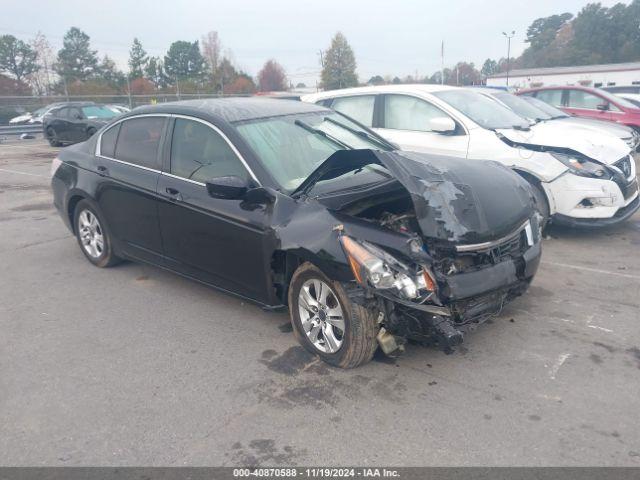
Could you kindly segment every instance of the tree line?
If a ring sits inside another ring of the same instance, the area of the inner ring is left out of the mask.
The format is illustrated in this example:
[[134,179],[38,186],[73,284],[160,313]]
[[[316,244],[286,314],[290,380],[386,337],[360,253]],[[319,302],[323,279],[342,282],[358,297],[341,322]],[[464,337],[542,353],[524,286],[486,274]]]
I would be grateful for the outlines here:
[[234,64],[230,53],[222,54],[222,44],[217,32],[211,31],[199,40],[191,41],[181,40],[173,42],[164,56],[150,56],[138,38],[134,38],[129,53],[128,68],[126,72],[119,69],[114,60],[107,55],[100,58],[97,51],[92,48],[89,35],[76,27],[71,27],[64,36],[62,48],[55,53],[44,35],[39,32],[31,42],[25,42],[11,35],[0,35],[0,95],[43,95],[64,94],[68,95],[125,94],[189,93],[250,94],[259,91],[285,91],[289,86],[284,68],[274,59],[267,60],[255,79]]

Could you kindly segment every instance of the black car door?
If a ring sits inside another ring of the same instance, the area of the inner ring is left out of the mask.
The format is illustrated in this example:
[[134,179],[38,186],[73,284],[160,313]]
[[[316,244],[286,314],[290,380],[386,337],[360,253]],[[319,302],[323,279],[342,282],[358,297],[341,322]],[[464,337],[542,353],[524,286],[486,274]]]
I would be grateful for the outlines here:
[[168,117],[164,115],[144,115],[128,119],[113,126],[100,135],[96,161],[96,172],[103,177],[96,193],[96,198],[106,218],[107,223],[121,250],[128,256],[156,263],[162,263],[162,249],[158,218],[158,206],[157,185],[160,172],[160,154]]
[[70,107],[67,120],[68,126],[67,134],[68,132],[68,140],[74,142],[79,142],[85,140],[86,120],[80,108],[76,107]]
[[237,176],[258,183],[255,178],[228,139],[214,126],[206,122],[186,117],[175,117],[171,126],[172,138],[167,144],[169,156],[166,160],[166,169],[159,178],[158,193],[163,198],[159,205],[159,219],[167,265],[173,269],[224,289],[263,302],[268,300],[268,273],[270,259],[265,257],[265,232],[269,223],[270,207],[263,205],[245,205],[245,201],[213,198],[208,194],[205,182],[220,176]]
[[71,108],[67,107],[56,110],[53,112],[52,117],[49,123],[49,127],[55,131],[58,140],[67,142],[71,141],[70,126],[70,121]]

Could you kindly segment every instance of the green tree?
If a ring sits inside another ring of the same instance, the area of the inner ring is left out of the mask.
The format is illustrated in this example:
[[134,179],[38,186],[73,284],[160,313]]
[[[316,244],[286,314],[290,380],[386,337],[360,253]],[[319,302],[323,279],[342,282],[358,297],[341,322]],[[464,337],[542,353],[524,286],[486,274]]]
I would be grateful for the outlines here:
[[97,51],[90,49],[90,37],[85,33],[76,27],[71,27],[64,37],[62,49],[58,51],[56,72],[67,81],[74,80],[84,81],[96,73],[98,65]]
[[167,54],[164,58],[164,68],[168,76],[173,80],[177,79],[180,80],[189,79],[196,80],[201,78],[205,72],[206,64],[205,60],[200,52],[198,40],[194,42],[182,41],[177,41],[172,43]]
[[97,77],[109,85],[115,88],[119,88],[123,86],[125,82],[125,75],[117,67],[114,61],[109,56],[105,55],[102,60],[97,69]]
[[131,78],[142,78],[146,67],[149,61],[149,58],[140,41],[136,38],[134,38],[132,46],[130,50],[129,61],[128,61],[130,72],[129,74]]
[[358,82],[358,78],[356,72],[356,62],[354,53],[345,36],[339,31],[332,39],[330,48],[324,54],[324,59],[322,67],[321,79],[323,88],[327,90],[337,89],[357,86]]
[[227,93],[227,85],[234,83],[239,74],[229,58],[223,57],[218,66],[219,83],[220,93]]
[[481,73],[485,78],[494,74],[497,73],[498,69],[498,65],[496,61],[492,59],[486,59],[481,69]]
[[384,78],[383,77],[379,75],[374,75],[376,76],[372,76],[367,83],[369,85],[383,85],[386,83]]
[[166,88],[170,82],[165,73],[163,61],[158,57],[150,57],[148,62],[145,68],[145,77],[154,84],[156,88]]
[[37,53],[26,43],[11,35],[2,35],[0,38],[0,70],[8,73],[14,76],[18,83],[23,82],[25,78],[39,69],[37,62]]

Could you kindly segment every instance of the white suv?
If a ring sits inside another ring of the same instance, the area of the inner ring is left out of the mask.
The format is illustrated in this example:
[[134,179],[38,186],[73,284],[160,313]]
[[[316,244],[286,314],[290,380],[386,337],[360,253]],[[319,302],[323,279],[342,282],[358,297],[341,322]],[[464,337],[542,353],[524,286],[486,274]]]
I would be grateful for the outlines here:
[[535,187],[541,212],[545,218],[553,218],[555,222],[576,226],[601,226],[617,223],[630,217],[640,206],[635,163],[627,144],[604,130],[600,132],[592,131],[587,135],[584,129],[566,127],[544,122],[533,125],[504,106],[471,89],[432,85],[389,85],[331,91],[303,96],[302,100],[330,107],[373,129],[387,139],[396,143],[401,149],[483,160],[496,160],[514,169]]

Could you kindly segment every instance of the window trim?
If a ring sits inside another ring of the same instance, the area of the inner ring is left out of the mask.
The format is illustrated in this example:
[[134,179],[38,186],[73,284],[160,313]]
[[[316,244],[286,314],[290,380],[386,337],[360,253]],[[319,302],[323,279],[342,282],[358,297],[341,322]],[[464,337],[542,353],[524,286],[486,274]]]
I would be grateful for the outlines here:
[[[95,156],[112,161],[125,165],[132,166],[140,169],[157,173],[161,173],[161,170],[151,168],[129,162],[106,156],[101,154],[101,146],[103,134],[125,121],[139,118],[150,117],[158,117],[169,118],[171,114],[141,114],[120,119],[105,129],[101,131],[97,139],[95,152]],[[158,147],[161,147],[160,143]]]
[[[199,122],[207,126],[220,135],[222,139],[226,142],[236,156],[249,174],[252,180],[256,183],[258,187],[263,186],[244,158],[235,146],[225,134],[223,131],[213,124],[205,120],[199,118],[181,114],[172,114],[170,117]],[[181,179],[186,181],[204,186],[207,184],[175,175],[170,172],[164,172],[160,172],[173,178]],[[169,150],[169,170],[171,167],[171,150]],[[170,137],[171,141],[170,146],[173,142],[173,128]]]
[[[377,112],[376,108],[379,101],[380,94],[373,92],[360,92],[353,94],[346,94],[328,98],[330,101],[329,105],[323,105],[345,116],[351,120],[354,121],[368,129],[374,129],[378,119],[377,116]],[[348,99],[357,98],[360,97],[373,97],[373,108],[371,121],[372,125],[370,126],[367,125],[345,113],[339,111],[335,109],[335,102],[341,100]]]
[[[425,102],[431,106],[439,110],[453,120],[456,125],[456,130],[459,126],[463,132],[451,135],[447,135],[451,137],[468,136],[469,132],[464,122],[458,118],[447,109],[457,111],[454,107],[449,105],[445,102],[441,102],[445,105],[440,105],[432,100],[421,95],[407,92],[386,92],[381,95],[380,118],[381,126],[377,128],[393,131],[419,133],[426,133],[439,135],[443,135],[434,131],[417,130],[395,129],[386,127],[385,109],[386,109],[387,96],[395,95],[411,97]],[[472,119],[468,119],[474,123]],[[463,112],[457,112],[461,114]]]

